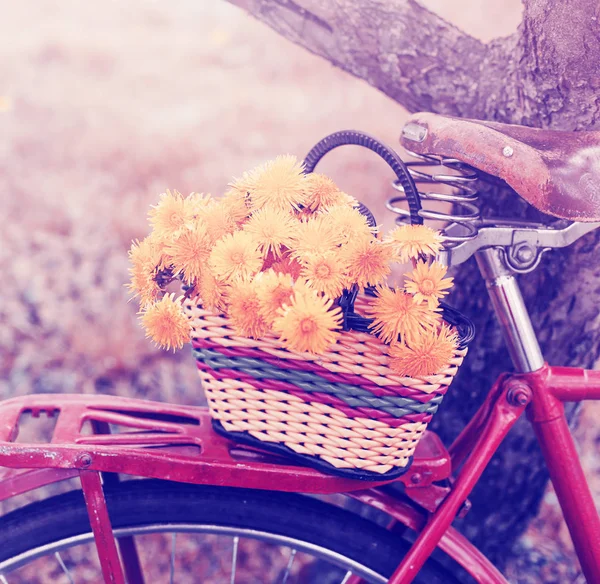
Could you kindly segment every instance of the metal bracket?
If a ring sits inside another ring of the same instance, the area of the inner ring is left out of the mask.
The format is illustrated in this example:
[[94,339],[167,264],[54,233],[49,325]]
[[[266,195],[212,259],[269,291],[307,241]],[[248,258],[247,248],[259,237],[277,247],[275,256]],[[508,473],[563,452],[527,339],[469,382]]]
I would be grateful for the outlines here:
[[503,248],[507,263],[513,272],[522,273],[529,272],[536,268],[540,261],[542,254],[549,250],[569,246],[582,236],[599,227],[600,223],[573,223],[561,228],[565,221],[560,221],[551,226],[521,222],[508,222],[504,220],[487,220],[482,222],[478,230],[477,238],[440,251],[439,260],[447,266],[457,265],[465,261],[478,251],[488,248]]
[[541,247],[539,231],[533,230],[515,229],[512,235],[512,244],[504,248],[506,262],[513,271],[519,273],[526,273],[532,271],[539,265],[543,253],[551,249],[550,247]]

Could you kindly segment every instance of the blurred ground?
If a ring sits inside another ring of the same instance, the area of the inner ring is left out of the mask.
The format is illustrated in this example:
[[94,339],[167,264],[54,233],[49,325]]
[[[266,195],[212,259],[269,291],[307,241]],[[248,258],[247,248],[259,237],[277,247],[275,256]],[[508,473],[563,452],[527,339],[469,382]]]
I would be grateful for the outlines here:
[[[404,110],[371,88],[287,42],[226,3],[194,0],[84,3],[73,0],[14,3],[0,2],[0,211],[4,223],[0,235],[0,267],[5,279],[0,306],[0,398],[34,392],[103,392],[195,404],[203,398],[188,351],[173,355],[156,351],[144,339],[123,285],[127,278],[127,250],[132,239],[145,236],[147,207],[167,188],[222,193],[230,177],[277,154],[289,152],[302,156],[321,136],[341,128],[358,128],[395,144],[405,116]],[[572,582],[575,569],[568,536],[549,491],[541,515],[521,544],[539,555],[539,571],[545,582]],[[323,167],[341,186],[369,204],[381,221],[390,177],[379,161],[351,148],[332,155]],[[518,23],[520,6],[516,0],[491,6],[476,1],[452,3],[430,0],[427,4],[484,40],[512,32]],[[598,474],[594,420],[599,418],[600,407],[586,409],[578,436],[588,470]],[[514,582],[532,581],[522,563],[516,562],[509,571]],[[593,485],[600,501],[600,480]],[[562,557],[560,566],[550,558]]]

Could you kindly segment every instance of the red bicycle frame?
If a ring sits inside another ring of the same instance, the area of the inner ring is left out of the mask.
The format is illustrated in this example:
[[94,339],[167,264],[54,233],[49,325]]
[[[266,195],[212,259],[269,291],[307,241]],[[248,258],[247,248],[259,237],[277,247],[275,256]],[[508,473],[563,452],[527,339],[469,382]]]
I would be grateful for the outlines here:
[[[410,469],[400,480],[405,484],[406,500],[400,500],[378,489],[382,482],[368,482],[339,478],[299,466],[291,466],[285,459],[250,447],[237,445],[213,432],[207,408],[174,405],[110,396],[66,395],[27,395],[0,402],[0,467],[11,469],[0,482],[0,501],[58,481],[79,476],[89,514],[105,582],[125,583],[124,573],[129,583],[143,583],[136,550],[132,538],[114,538],[103,492],[103,482],[118,480],[119,474],[191,483],[320,494],[346,493],[356,499],[387,512],[397,522],[418,532],[426,524],[428,515],[436,510],[452,490],[444,483],[451,476],[451,459],[438,437],[429,431],[421,441]],[[507,584],[503,577],[489,561],[450,526],[438,540],[439,546],[479,580],[496,584]],[[23,414],[39,417],[46,415],[56,419],[51,442],[42,444],[16,442]],[[119,425],[125,431],[110,434],[109,425]]]
[[[391,578],[389,584],[410,584],[436,547],[440,547],[479,582],[487,584],[508,584],[502,574],[471,544],[450,526],[453,520],[468,509],[467,498],[500,443],[524,411],[533,424],[586,579],[591,584],[600,584],[600,522],[565,416],[563,402],[600,399],[600,372],[546,365],[543,359],[514,277],[506,270],[496,250],[485,250],[477,257],[518,374],[503,374],[493,386],[479,410],[447,452],[436,434],[428,432],[419,444],[410,470],[398,480],[404,484],[404,499],[396,498],[380,488],[382,484],[338,478],[299,466],[291,466],[287,460],[252,448],[239,446],[213,433],[207,409],[104,396],[72,395],[42,395],[11,399],[0,403],[0,467],[11,469],[0,481],[0,501],[65,478],[80,477],[105,581],[118,584],[140,584],[144,582],[133,538],[114,538],[103,490],[103,482],[118,480],[119,474],[191,483],[308,493],[343,493],[388,513],[394,521],[419,533],[414,543]],[[41,444],[16,442],[22,415],[49,415],[57,419],[50,442]],[[111,435],[110,425],[126,429]]]
[[[401,500],[378,488],[382,483],[366,483],[333,477],[308,468],[287,465],[284,460],[251,448],[237,446],[212,432],[207,411],[203,408],[193,408],[115,397],[47,395],[11,399],[0,404],[0,466],[14,469],[0,481],[0,501],[65,478],[80,477],[106,582],[125,583],[143,582],[134,545],[130,538],[114,539],[103,493],[101,473],[116,473],[194,483],[310,493],[343,493],[386,512],[396,521],[420,534],[390,580],[391,584],[409,584],[437,546],[450,555],[478,581],[493,584],[507,584],[503,576],[451,525],[499,444],[525,409],[536,431],[560,503],[587,581],[593,584],[600,582],[600,522],[565,418],[563,402],[600,398],[600,372],[569,368],[553,368],[546,365],[536,372],[501,376],[476,414],[448,451],[449,457],[434,433],[428,433],[420,446],[412,468],[402,479],[408,500]],[[50,444],[26,444],[15,442],[23,413],[55,416],[57,421]],[[440,483],[450,475],[450,467],[460,469],[450,489]],[[117,424],[129,430],[118,434],[108,434],[108,424]],[[85,434],[87,423],[95,432]]]

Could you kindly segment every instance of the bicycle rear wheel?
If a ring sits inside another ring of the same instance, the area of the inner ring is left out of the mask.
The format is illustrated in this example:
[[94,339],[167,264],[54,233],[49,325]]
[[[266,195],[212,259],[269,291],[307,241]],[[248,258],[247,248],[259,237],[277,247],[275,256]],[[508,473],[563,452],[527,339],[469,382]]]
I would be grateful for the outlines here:
[[[295,494],[209,486],[200,486],[153,480],[124,481],[104,489],[113,528],[118,538],[132,537],[137,546],[146,582],[233,582],[240,584],[279,582],[287,584],[315,582],[345,582],[354,574],[371,584],[385,583],[408,548],[407,542],[373,523],[350,512],[316,499]],[[71,491],[21,508],[0,518],[0,583],[34,582],[49,559],[54,567],[54,578],[62,577],[64,582],[99,582],[99,567],[90,564],[95,553],[87,512],[81,491]],[[455,584],[457,579],[431,559],[415,581],[424,584]],[[184,538],[196,538],[194,545]],[[216,549],[222,559],[216,560]],[[207,549],[206,538],[212,542]]]

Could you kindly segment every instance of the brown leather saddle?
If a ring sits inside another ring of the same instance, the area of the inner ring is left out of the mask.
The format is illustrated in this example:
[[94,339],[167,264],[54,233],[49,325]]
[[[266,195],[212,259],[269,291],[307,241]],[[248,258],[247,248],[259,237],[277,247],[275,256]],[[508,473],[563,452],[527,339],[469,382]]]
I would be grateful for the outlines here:
[[524,199],[542,212],[558,217],[575,221],[590,222],[600,221],[600,131],[575,132],[544,130],[520,126],[448,117],[430,113],[420,113],[412,116],[404,128],[401,140],[404,147],[418,154],[433,154],[462,161],[488,174],[502,179]]

